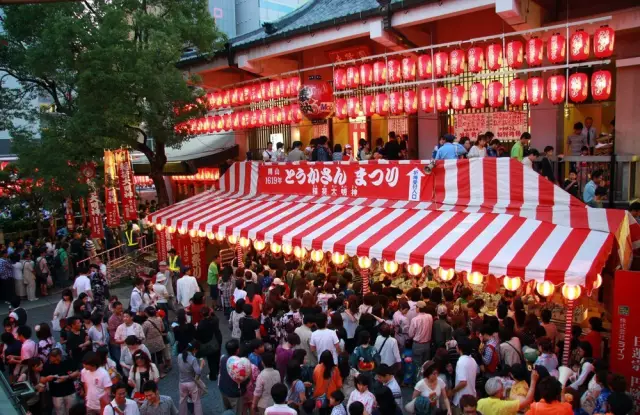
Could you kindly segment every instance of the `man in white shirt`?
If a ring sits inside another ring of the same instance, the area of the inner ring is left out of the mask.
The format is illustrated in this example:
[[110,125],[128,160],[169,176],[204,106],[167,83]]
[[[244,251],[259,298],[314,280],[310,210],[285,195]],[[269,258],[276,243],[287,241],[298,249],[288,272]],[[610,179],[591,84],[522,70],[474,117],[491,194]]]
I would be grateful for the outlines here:
[[82,293],[86,293],[90,298],[94,298],[91,291],[91,285],[89,277],[87,275],[87,270],[86,266],[81,266],[79,273],[80,273],[76,278],[73,286],[73,290],[74,298],[76,298]]
[[530,148],[527,153],[527,154],[522,160],[522,164],[526,167],[533,169],[533,163],[537,158],[539,156],[539,152],[535,149]]
[[452,401],[455,406],[459,406],[461,397],[468,394],[476,397],[475,382],[476,384],[476,375],[478,370],[478,366],[475,360],[470,356],[472,352],[472,347],[470,341],[465,338],[459,338],[457,342],[458,353],[461,355],[456,365],[456,384],[452,391],[454,395]]
[[196,292],[200,292],[200,288],[195,277],[186,274],[177,280],[177,294],[176,298],[179,303],[184,307],[188,307],[193,296]]
[[104,409],[102,415],[140,415],[138,404],[133,400],[127,398],[127,385],[121,382],[120,382],[112,386],[112,390],[114,391],[114,398]]
[[590,154],[593,154],[594,149],[597,144],[597,133],[595,127],[593,127],[593,121],[592,117],[585,117],[584,127],[582,130],[581,134],[586,138],[587,144],[590,148]]
[[327,322],[327,318],[326,314],[321,314],[317,317],[316,324],[318,328],[311,336],[310,343],[311,351],[315,353],[319,360],[324,351],[328,350],[332,353],[335,364],[338,364],[338,354],[341,352],[339,344],[339,340],[335,332],[326,328]]
[[136,277],[134,281],[134,287],[131,294],[130,299],[129,305],[132,312],[137,313],[135,314],[143,313],[144,309],[143,301],[142,296],[142,292],[144,288],[144,281],[141,277]]
[[273,154],[273,150],[272,143],[269,141],[266,148],[263,152],[262,155],[263,161],[268,162],[269,162],[272,160]]

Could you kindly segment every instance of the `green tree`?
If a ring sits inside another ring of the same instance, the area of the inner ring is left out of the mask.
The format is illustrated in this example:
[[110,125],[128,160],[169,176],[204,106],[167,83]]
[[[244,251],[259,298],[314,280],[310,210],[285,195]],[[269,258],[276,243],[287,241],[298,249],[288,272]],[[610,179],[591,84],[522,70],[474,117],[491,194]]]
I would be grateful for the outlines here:
[[[96,0],[82,2],[12,6],[1,7],[3,34],[0,49],[0,72],[17,78],[22,88],[21,93],[16,92],[0,94],[0,103],[3,98],[13,104],[6,108],[15,108],[20,94],[43,97],[52,104],[40,111],[41,129],[39,138],[25,127],[10,126],[20,166],[36,172],[47,182],[67,190],[77,188],[77,170],[73,167],[90,160],[100,162],[104,148],[127,147],[142,152],[148,158],[160,205],[168,204],[167,191],[162,177],[167,147],[179,147],[190,135],[183,129],[178,131],[175,127],[180,123],[203,114],[206,109],[195,101],[204,93],[198,86],[198,80],[186,76],[175,66],[186,48],[194,48],[207,55],[222,46],[226,39],[217,29],[207,9],[207,0]],[[0,107],[0,121],[8,119],[4,109]],[[190,109],[183,111],[175,111],[176,106]]]

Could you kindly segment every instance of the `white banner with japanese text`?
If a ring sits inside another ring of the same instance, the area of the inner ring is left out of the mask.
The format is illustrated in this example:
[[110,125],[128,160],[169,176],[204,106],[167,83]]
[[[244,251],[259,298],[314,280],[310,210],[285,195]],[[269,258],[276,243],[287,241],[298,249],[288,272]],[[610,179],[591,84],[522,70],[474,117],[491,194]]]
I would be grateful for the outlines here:
[[466,136],[474,141],[478,135],[489,131],[493,133],[498,140],[515,140],[519,139],[522,133],[527,132],[528,128],[528,119],[527,112],[521,111],[510,111],[506,112],[481,113],[463,114],[454,114],[454,133],[458,138]]

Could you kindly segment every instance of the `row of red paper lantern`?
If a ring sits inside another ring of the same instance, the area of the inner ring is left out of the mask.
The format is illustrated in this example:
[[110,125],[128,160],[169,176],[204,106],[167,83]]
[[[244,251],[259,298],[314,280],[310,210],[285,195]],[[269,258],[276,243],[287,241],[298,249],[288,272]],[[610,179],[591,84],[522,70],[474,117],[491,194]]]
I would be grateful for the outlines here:
[[190,134],[208,134],[217,132],[228,131],[279,125],[284,124],[299,124],[302,120],[302,112],[297,104],[293,104],[280,107],[243,111],[239,111],[222,115],[209,116],[191,120],[176,126],[177,130],[184,131]]
[[[449,75],[460,75],[467,70],[476,74],[487,68],[493,72],[503,67],[503,48],[501,44],[495,43],[485,47],[472,47],[466,52],[460,49],[456,49],[450,52],[437,52],[432,56],[428,54],[417,57],[406,57],[402,59],[393,59],[334,69],[334,89],[341,90],[361,86],[382,85],[387,83],[410,82],[419,79],[431,79],[434,74],[437,78]],[[520,69],[526,60],[530,68],[543,65],[544,43],[540,38],[535,37],[526,41],[526,45],[518,40],[508,42],[504,53],[507,65],[513,69]],[[615,31],[607,26],[603,26],[595,31],[593,45],[594,57],[605,58],[612,55],[615,41]],[[569,43],[569,52],[570,60],[575,62],[587,60],[590,55],[590,36],[584,30],[578,30],[571,35]],[[554,34],[547,40],[547,59],[551,64],[566,63],[567,43],[566,38],[560,34]]]
[[293,77],[263,82],[258,84],[248,85],[216,92],[211,92],[207,93],[203,100],[209,109],[216,109],[259,103],[266,100],[285,98],[293,98],[297,97],[301,84],[300,77]]

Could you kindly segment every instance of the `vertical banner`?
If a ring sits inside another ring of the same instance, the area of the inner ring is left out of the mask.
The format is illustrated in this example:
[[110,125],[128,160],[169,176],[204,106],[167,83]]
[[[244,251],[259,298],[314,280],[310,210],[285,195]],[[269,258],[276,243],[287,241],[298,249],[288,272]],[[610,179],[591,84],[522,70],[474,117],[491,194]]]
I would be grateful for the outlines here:
[[75,223],[74,222],[74,215],[72,202],[71,198],[67,198],[65,202],[65,215],[66,223],[68,230],[72,231],[74,228]]
[[128,150],[119,150],[115,152],[117,173],[118,177],[123,214],[124,220],[137,220],[137,214],[134,185],[133,172]]
[[156,248],[158,260],[159,262],[163,261],[167,262],[168,250],[170,249],[168,245],[167,232],[164,228],[162,231],[156,232],[157,238],[157,244]]
[[623,375],[627,381],[628,391],[634,401],[636,408],[640,407],[640,307],[637,302],[637,281],[640,276],[640,272],[624,271],[616,271],[614,280],[613,311],[610,362],[611,371]]
[[81,216],[81,223],[83,227],[84,227],[87,221],[87,218],[85,204],[84,198],[80,198],[79,201],[79,205]]
[[[179,235],[178,242],[178,247],[176,250],[181,259],[182,265],[185,267],[193,266],[192,265],[191,243],[190,236],[187,234],[183,235]],[[192,272],[188,274],[193,276]]]
[[106,222],[107,226],[112,228],[120,226],[120,219],[117,196],[116,190],[114,186],[114,182],[116,175],[115,157],[113,152],[108,150],[104,152],[105,184],[105,204]]
[[204,238],[198,237],[194,238],[191,238],[191,261],[193,269],[193,276],[200,280],[206,280],[208,268],[207,269],[205,250],[205,242]]
[[94,186],[91,186],[91,191],[89,195],[88,201],[89,207],[89,223],[91,231],[91,236],[94,238],[104,238],[104,230],[99,196]]
[[54,215],[53,214],[50,216],[49,223],[49,234],[52,239],[54,239],[56,236],[56,230],[57,232]]

